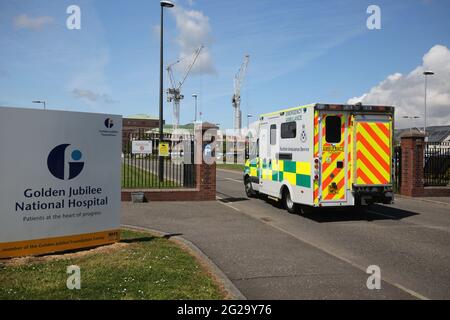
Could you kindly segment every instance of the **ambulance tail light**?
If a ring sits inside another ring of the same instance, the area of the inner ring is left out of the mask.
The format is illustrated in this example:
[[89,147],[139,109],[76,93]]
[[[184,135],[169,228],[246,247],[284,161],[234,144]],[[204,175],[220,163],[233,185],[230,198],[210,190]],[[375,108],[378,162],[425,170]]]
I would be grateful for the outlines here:
[[319,168],[319,160],[320,159],[316,158],[314,160],[314,167],[317,171]]
[[314,180],[318,180],[319,178],[319,167],[320,163],[319,158],[314,158]]

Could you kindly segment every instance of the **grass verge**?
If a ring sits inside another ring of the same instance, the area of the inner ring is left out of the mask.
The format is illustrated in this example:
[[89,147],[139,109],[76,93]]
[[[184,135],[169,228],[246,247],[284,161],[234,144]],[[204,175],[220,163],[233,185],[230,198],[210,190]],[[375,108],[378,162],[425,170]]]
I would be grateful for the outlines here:
[[[121,242],[113,245],[62,255],[56,255],[15,259],[11,260],[0,260],[0,300],[11,299],[109,299],[116,300],[129,299],[133,300],[142,299],[225,299],[225,294],[220,286],[203,266],[190,254],[181,248],[175,243],[163,238],[153,236],[147,233],[123,230]],[[69,276],[66,272],[67,267],[73,265],[79,266],[81,271],[81,290],[67,290],[66,281]]]
[[181,186],[174,181],[168,180],[162,181],[164,182],[159,182],[158,176],[154,174],[147,170],[123,163],[121,170],[121,184],[122,188],[131,188],[129,189],[138,188],[177,188]]

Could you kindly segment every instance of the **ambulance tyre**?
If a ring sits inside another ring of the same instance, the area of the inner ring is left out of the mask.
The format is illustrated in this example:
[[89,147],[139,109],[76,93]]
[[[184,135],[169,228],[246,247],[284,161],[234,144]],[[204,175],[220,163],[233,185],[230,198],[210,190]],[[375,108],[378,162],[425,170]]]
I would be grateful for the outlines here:
[[288,189],[288,188],[285,187],[283,190],[283,203],[285,208],[289,213],[294,214],[300,213],[299,206],[292,201],[290,193]]
[[248,176],[245,178],[244,187],[245,185],[245,190],[247,197],[252,198],[257,196],[257,192],[253,189],[251,181],[249,177]]

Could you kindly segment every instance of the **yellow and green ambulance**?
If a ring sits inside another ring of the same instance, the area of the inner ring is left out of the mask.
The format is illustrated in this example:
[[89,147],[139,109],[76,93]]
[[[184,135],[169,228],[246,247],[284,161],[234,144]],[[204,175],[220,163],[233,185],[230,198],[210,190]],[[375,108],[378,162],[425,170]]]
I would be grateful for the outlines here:
[[392,169],[394,108],[389,106],[326,104],[315,103],[261,115],[258,121],[253,126],[249,141],[249,156],[245,163],[244,178],[245,189],[248,196],[265,195],[282,201],[288,211],[295,212],[302,208],[313,207],[334,207],[367,205],[377,203],[391,203],[393,199],[393,178]]

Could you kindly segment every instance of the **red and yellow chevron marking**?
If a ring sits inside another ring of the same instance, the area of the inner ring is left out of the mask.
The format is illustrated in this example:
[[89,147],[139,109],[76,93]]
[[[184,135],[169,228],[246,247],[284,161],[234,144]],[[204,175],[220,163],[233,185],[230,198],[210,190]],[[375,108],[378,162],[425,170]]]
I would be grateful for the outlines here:
[[319,113],[320,112],[316,111],[314,117],[314,157],[317,157],[319,152]]
[[[328,201],[332,201],[345,199],[345,177],[347,173],[345,167],[341,169],[337,167],[337,161],[345,161],[345,127],[346,123],[345,118],[341,115],[332,115],[333,116],[341,116],[341,142],[335,145],[334,150],[329,150],[326,148],[332,145],[326,142],[325,129],[323,125],[322,140],[322,200]],[[334,182],[338,188],[335,189],[330,188]],[[323,121],[324,125],[327,122]]]
[[[315,110],[314,119],[314,157],[317,158],[319,154],[319,112]],[[314,180],[313,193],[313,200],[316,205],[319,201],[318,197],[319,195],[319,182],[318,180]]]
[[353,142],[352,138],[353,134],[353,116],[349,114],[347,127],[348,129],[348,134],[347,138],[348,140],[347,145],[348,143],[347,151],[348,149],[347,158],[348,156],[347,161],[348,170],[347,177],[348,185],[348,189],[352,188],[353,179],[352,181],[352,171],[353,166],[352,159],[353,147],[352,142]]
[[359,185],[375,185],[380,184],[382,185],[391,183],[391,125],[387,122],[358,122],[356,128],[356,183]]

